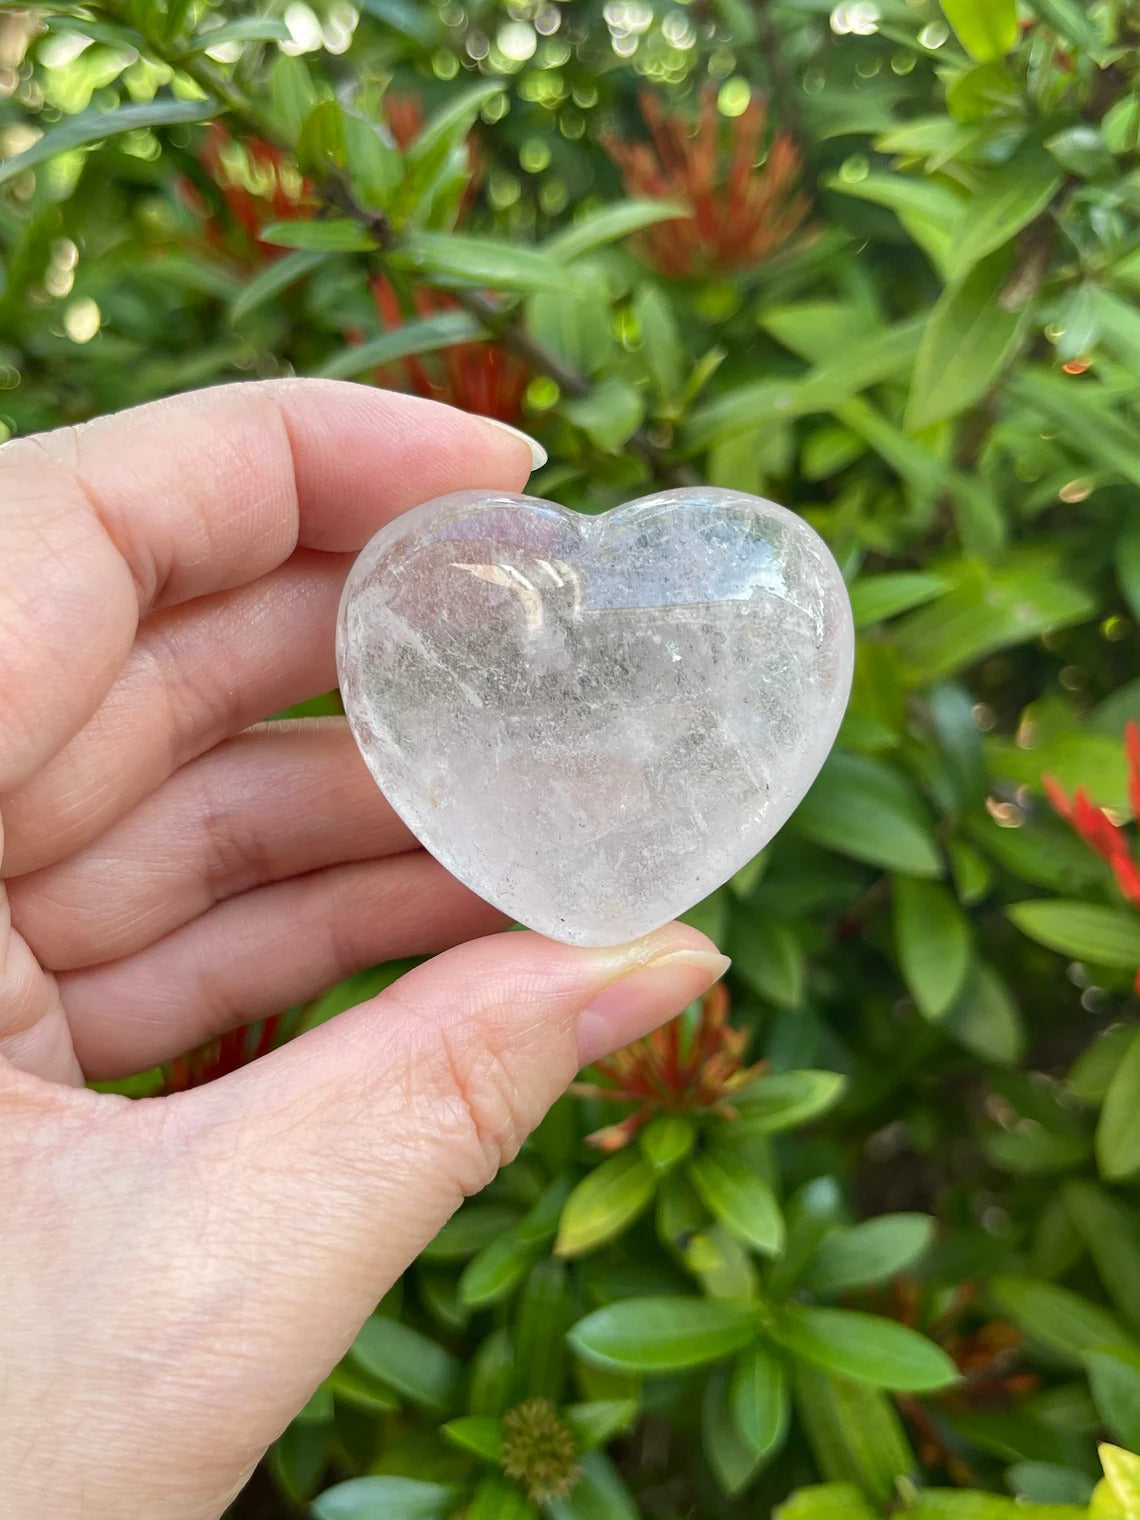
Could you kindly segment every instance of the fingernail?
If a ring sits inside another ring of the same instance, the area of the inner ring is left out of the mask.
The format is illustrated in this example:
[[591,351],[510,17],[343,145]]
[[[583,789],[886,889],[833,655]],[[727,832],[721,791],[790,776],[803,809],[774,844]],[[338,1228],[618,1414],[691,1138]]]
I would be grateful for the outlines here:
[[630,970],[599,993],[580,1015],[578,1027],[579,1061],[584,1066],[636,1040],[676,1016],[724,975],[731,963],[729,958],[714,951],[683,950],[672,952]]
[[541,444],[524,431],[499,419],[480,415],[480,420],[517,438],[526,444],[530,451],[532,460],[532,472],[544,466],[548,460],[548,453]]

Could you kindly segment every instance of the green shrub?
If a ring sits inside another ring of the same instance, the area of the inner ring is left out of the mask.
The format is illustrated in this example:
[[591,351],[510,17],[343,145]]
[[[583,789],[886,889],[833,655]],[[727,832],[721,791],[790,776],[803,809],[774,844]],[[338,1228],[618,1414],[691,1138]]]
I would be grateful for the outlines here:
[[[552,454],[534,489],[589,511],[690,478],[768,494],[799,510],[828,537],[849,578],[861,638],[853,698],[836,752],[785,833],[692,915],[735,958],[728,982],[664,1033],[587,1073],[486,1193],[464,1206],[366,1324],[351,1352],[278,1443],[234,1515],[311,1513],[325,1520],[763,1516],[792,1520],[1057,1520],[1140,1516],[1140,1165],[1139,880],[1122,826],[1139,800],[1121,734],[1140,709],[1140,314],[1140,116],[1134,0],[828,0],[595,2],[320,0],[249,13],[199,0],[67,0],[0,18],[0,433],[28,432],[220,379],[305,372],[391,384],[524,424]],[[200,1080],[278,1035],[278,1025],[138,1079],[132,1091]],[[326,1019],[399,974],[383,966],[287,1017],[284,1032]]]

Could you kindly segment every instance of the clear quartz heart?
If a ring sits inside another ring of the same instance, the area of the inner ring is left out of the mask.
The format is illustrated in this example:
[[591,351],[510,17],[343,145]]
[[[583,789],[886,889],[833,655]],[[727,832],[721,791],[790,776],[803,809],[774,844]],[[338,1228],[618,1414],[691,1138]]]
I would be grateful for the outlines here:
[[853,658],[853,622],[843,578],[822,539],[797,516],[766,500],[724,489],[693,487],[662,492],[592,517],[531,497],[465,492],[430,501],[393,521],[371,540],[350,572],[341,605],[336,652],[344,705],[357,743],[385,797],[431,854],[476,893],[522,924],[567,943],[600,946],[626,942],[651,931],[706,896],[759,851],[785,822],[820,769],[837,733],[849,692]]

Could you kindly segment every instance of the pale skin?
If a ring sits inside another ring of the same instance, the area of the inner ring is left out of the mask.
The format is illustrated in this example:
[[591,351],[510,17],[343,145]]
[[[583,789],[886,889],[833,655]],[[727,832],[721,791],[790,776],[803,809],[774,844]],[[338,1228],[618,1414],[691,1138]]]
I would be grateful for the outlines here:
[[[454,1210],[507,1160],[581,1066],[672,1017],[723,973],[724,961],[700,933],[676,924],[618,950],[576,950],[516,931],[426,856],[383,801],[339,722],[255,726],[271,714],[334,685],[333,630],[338,594],[352,556],[384,521],[422,500],[459,488],[522,489],[531,465],[525,442],[438,404],[332,382],[284,381],[201,392],[0,449],[0,1514],[24,1520],[215,1520],[345,1348],[377,1301]],[[355,971],[392,957],[442,951],[384,993],[220,1081],[176,1096],[133,1102],[85,1088],[163,1062],[217,1034],[306,1000]]]

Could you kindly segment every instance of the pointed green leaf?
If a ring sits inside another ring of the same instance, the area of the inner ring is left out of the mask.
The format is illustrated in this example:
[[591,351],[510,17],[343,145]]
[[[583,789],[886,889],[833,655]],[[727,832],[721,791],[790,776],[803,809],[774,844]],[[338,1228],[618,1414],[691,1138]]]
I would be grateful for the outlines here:
[[862,577],[851,587],[851,602],[855,625],[859,629],[872,626],[933,600],[949,589],[948,583],[937,575],[927,573],[902,571]]
[[1006,163],[991,171],[965,208],[959,234],[951,248],[950,267],[952,277],[960,279],[988,254],[1005,244],[1046,209],[1064,180],[1058,166],[1037,138],[1031,136],[1014,152]]
[[1127,1346],[1107,1346],[1086,1352],[1085,1359],[1091,1389],[1098,1411],[1115,1438],[1128,1448],[1134,1450],[1140,1447],[1140,1352]]
[[849,1379],[896,1391],[931,1391],[954,1384],[959,1375],[953,1362],[940,1347],[908,1327],[874,1315],[838,1309],[786,1305],[775,1312],[769,1333],[790,1353]]
[[1084,1179],[1071,1179],[1063,1187],[1064,1204],[1075,1230],[1091,1256],[1110,1300],[1125,1322],[1140,1331],[1140,1213],[1125,1200]]
[[401,1476],[386,1475],[352,1479],[327,1490],[312,1502],[312,1513],[316,1520],[445,1520],[452,1512],[459,1496],[457,1490],[451,1487]]
[[0,185],[66,151],[95,144],[122,133],[147,128],[188,124],[207,120],[217,113],[218,105],[211,99],[184,100],[162,95],[150,101],[120,106],[112,110],[93,108],[66,117],[48,128],[36,142],[19,154],[0,163]]
[[660,1114],[650,1121],[641,1132],[639,1143],[642,1154],[656,1173],[667,1173],[680,1163],[692,1150],[696,1137],[696,1129],[691,1119],[682,1114]]
[[568,1338],[575,1351],[587,1361],[622,1372],[659,1373],[678,1371],[717,1361],[753,1342],[757,1334],[755,1310],[748,1305],[683,1296],[625,1299],[589,1314],[572,1329]]
[[230,307],[231,321],[237,322],[312,272],[323,263],[328,255],[318,251],[296,251],[266,265],[240,290]]
[[946,1013],[962,990],[970,965],[971,939],[969,924],[952,894],[939,883],[898,874],[894,877],[893,892],[895,943],[904,980],[920,1012],[929,1020],[936,1021]]
[[562,1257],[577,1257],[618,1236],[648,1207],[656,1191],[657,1174],[637,1150],[626,1150],[603,1161],[578,1184],[567,1201],[562,1214],[555,1250]]
[[634,199],[613,203],[576,220],[569,226],[550,237],[543,246],[545,251],[565,264],[601,246],[620,240],[633,233],[666,220],[672,220],[689,215],[687,208],[681,204],[665,200]]
[[803,1360],[796,1362],[794,1381],[795,1404],[800,1426],[806,1434],[820,1475],[835,1482],[854,1481],[864,1493],[885,1504],[897,1493],[899,1480],[909,1478],[918,1466],[892,1399],[880,1390],[833,1375]]
[[827,1071],[800,1070],[766,1074],[735,1093],[732,1100],[740,1115],[738,1123],[746,1133],[776,1133],[800,1126],[820,1116],[837,1103],[846,1089],[846,1078],[839,1073]]
[[1130,1344],[1129,1335],[1110,1313],[1069,1290],[1054,1284],[1026,1277],[1000,1276],[991,1281],[990,1292],[1000,1310],[1010,1316],[1028,1336],[1056,1355],[1079,1365],[1085,1353],[1107,1344]]
[[837,1293],[886,1281],[913,1265],[928,1248],[933,1238],[934,1222],[929,1216],[915,1213],[884,1214],[851,1227],[834,1230],[824,1238],[814,1258],[807,1280],[814,1293]]
[[336,353],[321,366],[318,373],[325,378],[352,379],[366,374],[371,370],[407,357],[435,351],[479,338],[483,332],[476,319],[461,311],[450,311],[407,322],[397,329],[357,345],[351,345]]
[[942,861],[927,811],[907,779],[892,766],[876,757],[835,751],[831,756],[794,816],[794,829],[811,841],[870,864],[918,876],[935,877],[942,873]]
[[443,1433],[453,1444],[485,1460],[496,1463],[500,1460],[503,1437],[503,1422],[500,1418],[483,1416],[464,1416],[446,1423],[440,1427]]
[[1013,923],[1032,940],[1066,956],[1104,966],[1132,969],[1140,967],[1140,919],[1132,912],[1075,900],[1047,899],[1012,904],[1006,911]]
[[359,1365],[414,1403],[433,1411],[443,1411],[453,1404],[461,1382],[461,1363],[430,1338],[395,1320],[374,1314],[359,1331],[349,1354]]
[[763,1457],[744,1441],[731,1417],[730,1402],[730,1368],[723,1365],[713,1369],[706,1383],[702,1407],[702,1446],[710,1467],[722,1491],[730,1497],[740,1494],[756,1475],[763,1463]]
[[767,1458],[781,1448],[787,1433],[790,1411],[786,1367],[767,1347],[759,1343],[744,1350],[733,1363],[729,1393],[729,1411],[739,1436],[758,1458]]
[[640,1409],[635,1399],[605,1399],[573,1404],[561,1410],[563,1417],[574,1433],[579,1451],[585,1451],[605,1444],[632,1425]]
[[321,253],[368,251],[375,249],[376,243],[371,234],[356,222],[346,219],[296,220],[274,222],[261,229],[258,235],[262,241],[277,246]]
[[1102,1175],[1111,1180],[1130,1178],[1140,1171],[1140,1034],[1136,1034],[1111,1079],[1102,1108],[1096,1134],[1096,1150],[1098,1166]]
[[565,286],[569,277],[567,270],[556,259],[537,249],[473,235],[414,231],[405,236],[390,262],[445,288],[488,288],[515,291],[555,289]]
[[548,1501],[545,1508],[549,1520],[639,1520],[639,1510],[613,1463],[600,1451],[590,1451],[582,1458],[579,1477],[568,1498]]
[[874,1511],[855,1485],[846,1483],[830,1483],[801,1489],[786,1502],[773,1511],[773,1520],[880,1520],[879,1515]]
[[702,1201],[729,1231],[763,1254],[778,1255],[782,1249],[784,1237],[783,1221],[775,1195],[767,1182],[753,1172],[746,1162],[730,1151],[720,1155],[700,1154],[688,1164],[688,1175]]

